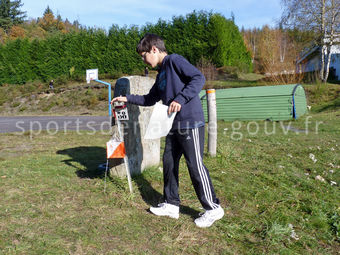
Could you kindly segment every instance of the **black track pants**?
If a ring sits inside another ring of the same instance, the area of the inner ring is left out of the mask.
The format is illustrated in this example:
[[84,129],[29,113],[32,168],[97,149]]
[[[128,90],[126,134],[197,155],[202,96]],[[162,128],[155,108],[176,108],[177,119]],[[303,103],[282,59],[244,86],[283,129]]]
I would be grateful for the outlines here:
[[178,178],[179,162],[182,154],[184,154],[189,172],[196,194],[204,209],[209,210],[217,208],[219,204],[219,201],[216,197],[212,183],[207,169],[202,162],[204,146],[204,127],[201,127],[193,129],[186,129],[176,130],[167,135],[163,157],[164,196],[165,202],[175,205],[180,205],[180,200],[178,192]]

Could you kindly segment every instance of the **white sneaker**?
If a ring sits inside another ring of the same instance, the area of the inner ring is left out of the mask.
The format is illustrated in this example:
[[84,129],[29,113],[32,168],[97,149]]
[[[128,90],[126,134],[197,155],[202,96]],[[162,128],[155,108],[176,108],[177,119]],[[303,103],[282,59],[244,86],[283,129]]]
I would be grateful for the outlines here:
[[224,211],[222,207],[220,205],[218,208],[210,210],[208,210],[198,218],[194,221],[197,226],[201,228],[209,227],[217,220],[221,219],[224,215]]
[[162,203],[157,205],[159,206],[157,207],[150,207],[150,211],[154,214],[158,216],[166,216],[177,219],[179,218],[179,206],[174,205],[167,203]]

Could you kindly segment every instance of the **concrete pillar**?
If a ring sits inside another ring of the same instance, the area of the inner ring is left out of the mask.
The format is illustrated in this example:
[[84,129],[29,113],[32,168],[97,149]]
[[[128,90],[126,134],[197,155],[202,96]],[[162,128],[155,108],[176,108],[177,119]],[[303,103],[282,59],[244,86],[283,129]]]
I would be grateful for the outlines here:
[[[124,136],[124,140],[129,167],[131,175],[136,175],[141,173],[145,168],[159,165],[160,161],[160,139],[150,140],[144,140],[143,138],[147,128],[148,123],[152,113],[153,107],[143,107],[135,105],[127,104],[129,120],[125,121],[121,121],[121,132]],[[143,95],[148,93],[155,81],[155,80],[149,77],[135,76],[130,76],[128,77],[123,77],[117,80],[114,91],[114,97],[122,95],[132,94]],[[121,177],[126,176],[126,172],[123,159],[110,159],[109,162],[110,170],[110,174]],[[113,128],[113,135],[118,136],[118,128],[116,124]]]

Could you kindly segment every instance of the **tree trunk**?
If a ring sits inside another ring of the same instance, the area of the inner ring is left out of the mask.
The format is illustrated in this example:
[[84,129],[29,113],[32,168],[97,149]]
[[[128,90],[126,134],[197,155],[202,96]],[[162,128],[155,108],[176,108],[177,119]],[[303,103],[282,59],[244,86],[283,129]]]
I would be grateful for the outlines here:
[[325,82],[324,78],[325,62],[325,52],[327,49],[325,44],[326,42],[325,40],[326,38],[325,18],[325,0],[322,0],[321,20],[321,41],[321,60],[320,77],[321,81]]
[[322,82],[326,82],[324,81],[325,67],[325,57],[327,49],[327,47],[323,44],[321,47],[321,60],[320,75],[320,79]]
[[335,2],[336,1],[332,0],[331,13],[331,22],[330,27],[331,25],[330,38],[329,45],[328,56],[326,70],[325,78],[325,82],[327,81],[329,74],[329,70],[331,59],[332,52],[331,52],[334,39],[334,28],[336,17],[339,14],[337,13],[336,12],[336,7]]
[[280,48],[280,61],[282,64],[285,60],[286,51],[287,45],[287,34],[285,33],[281,33]]
[[326,68],[324,78],[325,78],[324,82],[328,82],[327,81],[329,74],[329,70],[331,59],[332,52],[331,51],[332,47],[332,43],[331,43],[328,48],[329,48],[328,51],[328,56],[326,64]]
[[252,47],[253,53],[252,59],[252,63],[254,63],[256,52],[256,43],[257,31],[255,29],[252,31],[250,31],[250,35],[251,39],[250,39]]

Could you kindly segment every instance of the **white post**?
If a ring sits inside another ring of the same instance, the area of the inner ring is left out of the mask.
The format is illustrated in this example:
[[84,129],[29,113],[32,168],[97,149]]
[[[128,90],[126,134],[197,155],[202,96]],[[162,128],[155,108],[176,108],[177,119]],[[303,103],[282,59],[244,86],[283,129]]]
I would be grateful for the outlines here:
[[206,90],[207,99],[208,117],[208,151],[211,156],[216,156],[217,138],[217,121],[216,100],[216,93],[215,89],[210,89]]
[[[125,167],[128,180],[129,189],[131,194],[133,193],[132,183],[131,178],[130,170],[129,168],[127,156],[125,154],[124,159],[124,163]],[[122,142],[124,139],[124,137],[121,131],[120,121],[117,117],[116,119],[117,123],[117,127],[120,139]]]

